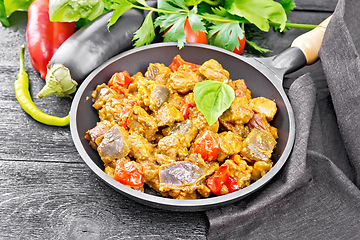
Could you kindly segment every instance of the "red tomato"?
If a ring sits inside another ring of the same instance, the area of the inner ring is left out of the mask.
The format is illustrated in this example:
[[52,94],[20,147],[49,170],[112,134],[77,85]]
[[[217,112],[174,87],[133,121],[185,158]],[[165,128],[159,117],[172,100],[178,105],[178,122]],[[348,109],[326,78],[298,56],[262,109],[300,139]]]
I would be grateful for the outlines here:
[[227,165],[221,165],[217,171],[216,173],[206,180],[206,183],[209,188],[213,193],[217,195],[221,195],[221,189],[223,185],[227,180],[229,178],[228,167]]
[[239,45],[240,43],[239,48],[235,48],[232,52],[233,52],[240,55],[243,51],[245,47],[246,39],[244,34],[243,33],[243,37],[241,40],[239,36],[238,38],[239,42]]
[[[188,18],[186,18],[184,26],[184,30],[186,38],[186,42],[194,43],[198,43],[207,44],[207,37],[206,33],[202,31],[198,31],[198,33],[197,33],[193,30],[192,29],[190,24]],[[171,26],[165,30],[164,33],[165,34],[171,27]]]
[[215,133],[211,131],[208,130],[203,132],[199,134],[195,140],[194,145],[194,151],[195,153],[199,153],[204,160],[209,161],[215,161],[217,157],[219,148],[218,139]]
[[141,186],[143,183],[143,167],[134,162],[130,161],[131,162],[117,161],[116,167],[115,168],[115,172],[114,179],[119,182],[125,185],[132,186]]
[[197,34],[193,29],[192,29],[188,19],[187,17],[185,22],[184,29],[186,38],[186,42],[195,43],[199,43],[206,44],[207,42],[207,36],[205,32],[200,31],[199,30]]
[[227,191],[224,192],[229,193],[236,191],[241,189],[236,178],[230,176],[227,165],[223,164],[219,168],[216,173],[206,180],[206,183],[209,188],[213,193],[217,195],[221,195],[226,194],[221,191],[224,186],[226,187]]

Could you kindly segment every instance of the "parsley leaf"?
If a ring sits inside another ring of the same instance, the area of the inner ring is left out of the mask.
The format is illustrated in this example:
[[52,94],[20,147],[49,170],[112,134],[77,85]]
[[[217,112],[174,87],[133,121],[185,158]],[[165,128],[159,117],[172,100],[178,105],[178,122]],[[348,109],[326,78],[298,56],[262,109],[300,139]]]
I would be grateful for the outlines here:
[[150,11],[147,15],[142,25],[134,34],[133,41],[135,41],[134,46],[135,48],[140,46],[149,44],[153,41],[155,37],[155,33],[154,26],[152,18],[152,11]]
[[214,21],[214,25],[210,26],[210,28],[209,35],[212,36],[211,43],[216,46],[232,51],[237,47],[239,47],[239,43],[238,38],[242,39],[244,36],[244,31],[240,26],[238,22],[223,23],[215,22]]
[[116,3],[115,2],[113,6],[112,4],[112,8],[115,9],[108,24],[108,28],[112,26],[112,25],[116,23],[116,21],[120,18],[123,13],[129,10],[133,7],[133,5],[132,3],[127,1],[128,0],[117,0]]
[[296,8],[296,6],[293,0],[281,0],[279,3],[282,5],[286,13],[290,13],[292,10]]
[[166,42],[178,42],[178,46],[180,50],[183,47],[186,42],[186,38],[184,30],[185,21],[187,16],[186,15],[176,14],[164,14],[156,18],[155,22],[155,26],[160,26],[160,32],[167,30],[165,34],[163,35],[165,43]]

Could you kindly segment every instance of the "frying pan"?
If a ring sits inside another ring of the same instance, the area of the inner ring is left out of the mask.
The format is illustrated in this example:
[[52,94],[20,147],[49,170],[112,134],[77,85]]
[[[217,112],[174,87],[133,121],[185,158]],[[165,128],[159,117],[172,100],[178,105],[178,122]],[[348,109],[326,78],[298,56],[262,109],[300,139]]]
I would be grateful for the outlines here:
[[[74,143],[80,155],[91,170],[109,185],[124,195],[138,202],[152,207],[177,211],[200,211],[229,204],[239,200],[258,190],[271,180],[280,170],[288,158],[294,144],[295,132],[295,124],[293,111],[289,101],[283,89],[282,80],[284,75],[296,71],[307,64],[311,64],[317,60],[318,53],[326,26],[329,21],[329,17],[315,29],[298,37],[292,44],[292,46],[276,56],[268,58],[248,58],[240,56],[226,50],[205,44],[187,44],[180,51],[175,43],[162,43],[152,44],[127,51],[109,60],[92,72],[80,86],[73,100],[70,112],[70,128]],[[141,193],[125,186],[105,174],[103,163],[98,154],[84,137],[87,130],[93,128],[99,120],[97,111],[92,107],[91,95],[97,85],[108,81],[115,72],[127,70],[131,75],[140,72],[145,73],[149,63],[163,63],[168,66],[177,53],[186,61],[201,64],[210,59],[214,59],[221,63],[224,69],[229,71],[231,80],[244,79],[248,87],[252,92],[252,97],[262,96],[274,100],[278,106],[278,111],[271,124],[277,128],[279,137],[277,145],[274,150],[272,160],[274,164],[273,168],[259,180],[240,190],[226,195],[194,200],[179,200],[162,197],[150,192]]]

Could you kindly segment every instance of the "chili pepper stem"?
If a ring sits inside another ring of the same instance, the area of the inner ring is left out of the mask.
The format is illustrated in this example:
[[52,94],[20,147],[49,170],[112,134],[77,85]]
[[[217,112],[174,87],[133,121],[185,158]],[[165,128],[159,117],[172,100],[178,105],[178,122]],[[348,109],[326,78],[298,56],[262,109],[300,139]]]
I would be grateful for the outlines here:
[[54,94],[61,97],[71,97],[70,94],[74,93],[76,90],[77,85],[78,85],[76,81],[71,78],[70,72],[68,68],[61,64],[55,64],[48,68],[48,69],[46,77],[46,84],[43,88],[38,94],[37,97],[40,98],[45,97],[49,95]]
[[61,118],[56,116],[52,116],[45,113],[38,109],[35,105],[31,97],[29,90],[29,80],[28,75],[25,70],[24,57],[25,45],[22,44],[20,54],[20,69],[17,75],[17,79],[14,84],[15,94],[18,101],[23,110],[28,114],[34,119],[39,122],[49,125],[58,126],[65,126],[69,124],[70,120],[70,113],[65,117]]

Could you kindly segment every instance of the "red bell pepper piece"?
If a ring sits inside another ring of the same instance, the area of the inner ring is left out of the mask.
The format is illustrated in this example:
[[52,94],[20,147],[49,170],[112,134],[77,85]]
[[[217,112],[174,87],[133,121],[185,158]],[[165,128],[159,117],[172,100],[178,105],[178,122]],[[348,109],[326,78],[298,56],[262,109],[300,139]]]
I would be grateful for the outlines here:
[[112,88],[119,93],[123,93],[124,94],[128,92],[127,87],[131,84],[132,80],[128,72],[126,71],[122,71],[124,72],[118,72],[114,74],[113,75],[109,81],[108,84],[108,86]]
[[115,168],[114,179],[119,182],[125,185],[132,186],[141,186],[143,183],[143,167],[134,162],[130,161],[130,162],[121,161],[117,161],[116,167]]
[[191,108],[195,106],[196,106],[195,102],[193,98],[193,94],[189,94],[184,97],[180,106],[180,111],[182,114],[185,120],[188,118],[188,114],[190,109]]
[[133,110],[134,106],[139,106],[139,102],[136,100],[129,99],[123,98],[113,98],[110,100],[112,105],[116,105],[115,104],[119,105],[120,109],[119,113],[118,111],[119,117],[119,119],[117,123],[120,127],[122,127],[126,130],[128,130],[127,121],[131,114]]
[[200,68],[200,65],[195,64],[184,61],[179,55],[178,55],[174,57],[171,64],[169,66],[172,72],[176,72],[180,66],[185,65],[187,65],[189,68],[190,69],[195,72]]
[[227,189],[227,193],[230,193],[236,191],[240,189],[240,187],[236,178],[230,176],[227,165],[223,164],[223,166],[222,164],[214,175],[207,179],[206,183],[209,188],[214,194],[218,195],[222,195],[221,190],[224,185]]
[[30,56],[31,63],[36,71],[40,72],[41,78],[45,79],[47,71],[47,66],[53,55],[63,42],[73,34],[75,27],[75,22],[68,23],[66,22],[51,22],[49,18],[49,0],[36,0],[29,6],[28,13],[28,21],[26,31],[26,39]]

